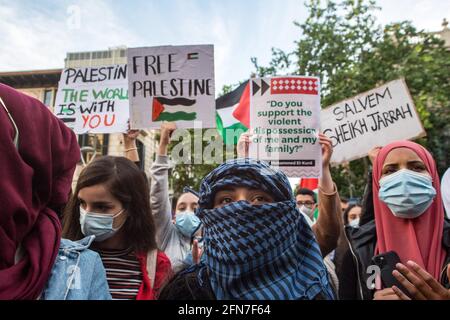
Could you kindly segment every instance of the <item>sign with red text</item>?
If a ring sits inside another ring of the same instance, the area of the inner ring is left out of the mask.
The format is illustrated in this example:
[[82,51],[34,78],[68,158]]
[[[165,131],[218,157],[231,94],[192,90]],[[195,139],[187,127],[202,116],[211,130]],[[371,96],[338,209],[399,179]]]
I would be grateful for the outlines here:
[[321,176],[322,166],[321,147],[319,143],[320,113],[320,90],[319,79],[315,77],[295,76],[253,79],[250,80],[250,130],[252,134],[249,153],[252,158],[267,161],[274,167],[278,167],[286,173],[288,177],[310,177],[315,178]]
[[92,133],[117,133],[126,132],[128,127],[129,111],[127,70],[127,64],[118,64],[92,67],[67,68],[62,71],[57,93],[54,111],[55,115],[60,119],[77,134]]
[[383,146],[397,140],[414,139],[426,135],[406,84],[402,78],[388,83],[374,89],[328,107],[322,111],[322,132],[331,139],[334,148],[331,162],[337,164],[365,157],[371,149],[377,146]]
[[128,69],[130,100],[130,124],[132,129],[152,129],[159,128],[164,120],[176,122],[178,128],[212,128],[216,126],[215,115],[214,53],[214,45],[192,45],[190,46],[169,46],[134,48],[129,48],[127,53],[129,70]]

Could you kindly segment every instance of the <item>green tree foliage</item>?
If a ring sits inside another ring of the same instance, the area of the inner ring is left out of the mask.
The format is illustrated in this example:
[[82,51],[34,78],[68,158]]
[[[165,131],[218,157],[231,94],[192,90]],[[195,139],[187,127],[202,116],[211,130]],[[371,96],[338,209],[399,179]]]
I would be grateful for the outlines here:
[[[450,164],[450,52],[436,36],[417,29],[409,22],[392,23],[384,27],[378,25],[374,13],[379,9],[374,0],[346,0],[339,3],[332,1],[311,0],[305,4],[309,12],[309,16],[304,23],[294,22],[300,28],[300,34],[295,51],[286,53],[279,49],[272,49],[273,57],[268,67],[259,66],[256,58],[252,58],[258,75],[267,76],[289,72],[295,74],[320,77],[321,81],[322,106],[325,107],[400,77],[405,78],[427,133],[426,137],[417,141],[431,151],[437,163],[441,175]],[[362,195],[369,163],[366,158],[332,169],[334,179],[339,186],[341,194],[347,196]]]

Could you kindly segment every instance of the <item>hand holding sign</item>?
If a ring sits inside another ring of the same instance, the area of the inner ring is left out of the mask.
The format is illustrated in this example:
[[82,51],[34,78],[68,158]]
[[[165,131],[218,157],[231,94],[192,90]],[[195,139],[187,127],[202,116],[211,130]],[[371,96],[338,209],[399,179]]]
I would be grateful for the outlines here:
[[164,122],[161,126],[161,132],[159,148],[159,155],[167,155],[167,149],[170,142],[170,138],[172,134],[177,128],[176,124],[173,122]]
[[252,134],[248,132],[243,132],[245,133],[242,133],[238,141],[237,146],[237,152],[238,158],[247,158],[249,155],[249,149],[251,141]]
[[322,166],[325,170],[325,168],[329,167],[331,158],[333,153],[333,148],[332,144],[331,139],[322,133],[319,133],[319,142],[321,146],[322,150]]

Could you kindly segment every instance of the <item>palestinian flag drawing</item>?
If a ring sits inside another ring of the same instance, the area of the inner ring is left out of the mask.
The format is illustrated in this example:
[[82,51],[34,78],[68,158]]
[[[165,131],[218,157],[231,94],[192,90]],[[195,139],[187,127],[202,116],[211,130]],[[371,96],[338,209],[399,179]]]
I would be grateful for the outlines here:
[[162,97],[154,97],[152,104],[152,122],[163,121],[178,121],[182,120],[187,121],[191,121],[196,119],[196,112],[192,112],[192,106],[195,104],[196,100],[189,99],[185,98],[176,98],[170,99]]
[[241,110],[248,113],[249,107],[249,100],[250,96],[248,80],[233,91],[226,94],[216,99],[216,119],[217,129],[226,144],[236,144],[239,137],[235,137],[233,141],[227,141],[226,136],[226,130],[234,130],[233,132],[237,130],[247,131],[249,127],[242,123],[242,116],[237,111]]

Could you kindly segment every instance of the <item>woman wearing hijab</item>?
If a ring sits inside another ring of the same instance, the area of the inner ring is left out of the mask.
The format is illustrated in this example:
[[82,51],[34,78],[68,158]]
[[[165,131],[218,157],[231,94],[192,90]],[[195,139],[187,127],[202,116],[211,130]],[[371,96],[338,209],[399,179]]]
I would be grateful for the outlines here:
[[92,239],[87,238],[79,242],[72,242],[61,238],[61,223],[54,209],[63,207],[67,201],[76,164],[81,156],[75,134],[56,118],[44,104],[7,86],[0,84],[0,202],[2,206],[0,217],[0,300],[25,299],[110,299],[105,272],[98,255],[87,249]]
[[333,299],[334,296],[320,250],[310,227],[297,208],[291,187],[285,174],[272,168],[266,163],[248,159],[228,160],[205,177],[201,184],[199,206],[196,213],[204,225],[204,248],[205,262],[182,271],[161,293],[160,299],[205,299],[262,300]]
[[[450,223],[444,219],[444,211],[440,191],[440,185],[435,163],[430,153],[420,145],[409,141],[398,141],[390,144],[381,149],[374,160],[372,185],[374,216],[374,220],[360,225],[358,229],[347,229],[351,247],[346,256],[340,279],[342,284],[346,289],[340,292],[340,297],[344,299],[395,299],[399,297],[397,288],[380,288],[376,291],[369,278],[374,272],[367,272],[372,263],[372,258],[377,255],[392,251],[396,252],[402,263],[395,266],[402,274],[407,272],[401,265],[411,265],[410,261],[426,272],[443,286],[448,288],[448,280],[446,270],[450,260]],[[394,274],[401,278],[396,270]]]

